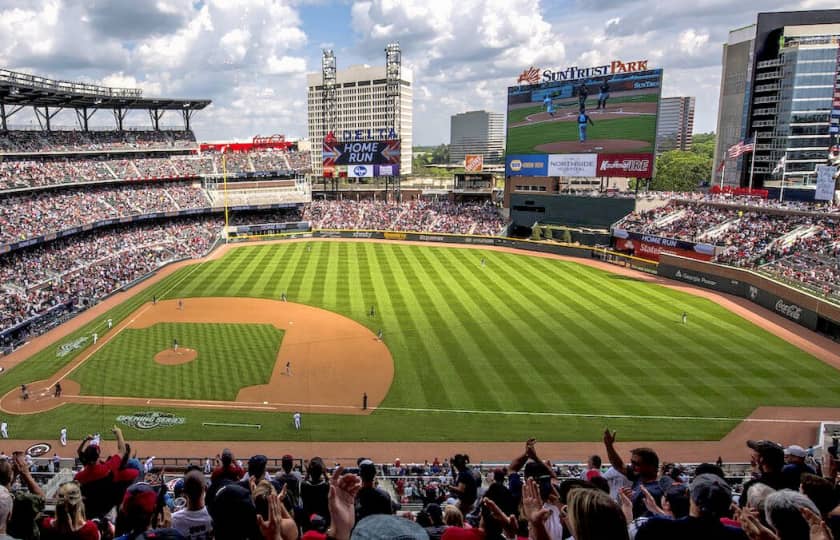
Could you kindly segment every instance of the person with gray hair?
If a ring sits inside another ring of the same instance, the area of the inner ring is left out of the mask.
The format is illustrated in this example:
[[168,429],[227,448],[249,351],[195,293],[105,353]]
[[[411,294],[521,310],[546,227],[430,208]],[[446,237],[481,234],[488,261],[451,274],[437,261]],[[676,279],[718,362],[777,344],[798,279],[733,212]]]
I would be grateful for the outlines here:
[[789,540],[808,539],[810,535],[810,526],[801,513],[801,508],[807,508],[815,514],[820,515],[819,509],[808,497],[801,493],[788,489],[783,489],[769,495],[765,501],[765,514],[767,522],[776,532],[780,540]]
[[758,512],[758,518],[763,524],[767,525],[765,514],[765,504],[767,497],[776,492],[776,490],[765,484],[757,483],[749,487],[743,496],[746,497],[746,503],[745,508],[753,509]]
[[16,540],[7,534],[7,526],[12,514],[12,511],[14,502],[12,497],[8,490],[4,487],[0,487],[0,540]]

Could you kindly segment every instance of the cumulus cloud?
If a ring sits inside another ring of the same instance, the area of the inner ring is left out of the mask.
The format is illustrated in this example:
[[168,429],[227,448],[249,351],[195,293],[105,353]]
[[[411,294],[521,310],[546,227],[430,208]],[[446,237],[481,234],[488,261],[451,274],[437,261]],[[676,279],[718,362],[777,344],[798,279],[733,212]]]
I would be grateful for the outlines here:
[[[613,59],[644,60],[665,69],[664,95],[696,95],[698,131],[715,128],[720,78],[721,47],[730,29],[756,22],[755,3],[726,0],[695,0],[690,6],[670,0],[569,0],[561,5],[549,0],[223,0],[150,0],[142,3],[113,0],[0,0],[0,66],[57,78],[144,89],[146,95],[213,99],[214,105],[196,116],[193,124],[200,138],[218,139],[276,133],[306,135],[306,71],[319,71],[320,43],[336,50],[339,67],[361,62],[376,65],[384,63],[384,45],[395,39],[402,45],[404,65],[414,71],[414,138],[418,143],[431,144],[448,140],[450,114],[476,109],[505,110],[505,90],[526,67],[596,66]],[[837,0],[762,0],[763,11],[834,8]],[[105,122],[110,115],[103,113],[96,117]],[[149,120],[131,113],[138,122]]]

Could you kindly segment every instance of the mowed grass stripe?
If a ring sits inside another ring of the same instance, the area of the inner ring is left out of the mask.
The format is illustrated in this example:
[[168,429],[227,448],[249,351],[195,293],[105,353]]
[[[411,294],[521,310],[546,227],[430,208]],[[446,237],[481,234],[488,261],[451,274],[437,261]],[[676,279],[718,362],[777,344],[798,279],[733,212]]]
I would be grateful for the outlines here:
[[[710,400],[724,397],[716,388],[700,380],[696,383],[702,386],[703,392],[698,393],[699,401],[688,402],[679,391],[679,381],[687,380],[688,373],[683,372],[680,362],[672,361],[673,354],[663,353],[662,341],[670,340],[670,333],[660,330],[666,325],[676,321],[664,316],[662,312],[647,305],[645,297],[611,287],[607,280],[598,280],[605,287],[599,291],[587,284],[593,281],[582,276],[576,282],[578,291],[595,303],[602,300],[605,305],[604,309],[598,308],[600,313],[610,313],[615,321],[622,319],[633,320],[635,328],[626,332],[611,323],[609,335],[619,336],[621,344],[632,344],[634,369],[619,373],[619,377],[632,385],[635,390],[644,395],[652,407],[660,410],[664,407],[676,407],[682,410],[701,411],[710,405]],[[651,370],[661,370],[665,373],[664,380],[652,379],[646,375]],[[654,335],[659,332],[660,345],[656,341],[639,339],[638,335]],[[568,268],[570,275],[575,276],[582,267]],[[673,378],[675,384],[671,384],[666,378]],[[685,339],[679,335],[677,339]],[[663,348],[671,348],[666,344]]]
[[436,342],[434,349],[440,353],[433,356],[427,368],[435,373],[431,376],[442,378],[446,387],[440,390],[451,396],[454,403],[466,402],[476,403],[472,400],[473,394],[467,390],[472,381],[461,365],[464,353],[460,346],[458,338],[447,325],[447,321],[441,319],[441,313],[436,310],[444,302],[439,291],[431,285],[431,279],[428,266],[416,256],[420,253],[414,249],[408,259],[411,263],[410,267],[415,273],[415,277],[410,282],[413,296],[420,301],[422,307],[417,316],[422,319],[423,325],[415,325],[415,332],[402,332],[406,339],[416,343],[427,343]]
[[450,334],[455,346],[462,352],[453,358],[457,371],[472,382],[464,386],[463,391],[471,396],[480,409],[506,410],[499,394],[495,390],[506,386],[502,373],[487,365],[488,361],[484,348],[492,354],[496,353],[490,343],[491,338],[482,330],[480,325],[465,326],[466,314],[472,312],[465,303],[462,289],[454,284],[452,278],[438,256],[432,254],[430,249],[418,250],[418,257],[435,277],[433,287],[439,292],[431,297],[435,300],[435,309],[440,315],[440,320],[444,324],[439,331]]
[[551,324],[548,317],[535,316],[546,302],[532,303],[532,296],[521,287],[511,287],[511,281],[516,271],[499,257],[495,257],[484,270],[488,277],[490,294],[494,295],[505,308],[506,312],[500,319],[506,327],[510,342],[514,348],[513,354],[518,355],[518,369],[524,369],[524,376],[528,381],[537,380],[549,385],[550,389],[546,394],[553,397],[553,405],[564,411],[568,411],[577,404],[588,401],[574,377],[568,376],[577,374],[579,363],[584,361],[575,344],[561,332],[557,332],[557,326]]
[[[430,324],[425,315],[425,304],[415,293],[414,283],[424,279],[416,273],[421,268],[406,258],[403,263],[399,262],[395,251],[390,251],[384,254],[383,273],[392,277],[392,296],[398,297],[402,305],[411,306],[397,322],[397,328],[389,332],[386,342],[393,351],[395,345],[404,351],[410,362],[399,362],[397,371],[399,375],[389,396],[393,396],[393,402],[408,406],[413,403],[437,403],[444,408],[452,408],[453,400],[449,394],[457,390],[446,382],[450,379],[440,369],[441,359],[446,357],[447,353],[434,332],[423,332],[423,339],[416,339],[421,333],[420,327],[428,328]],[[406,338],[418,345],[413,347],[407,342]]]
[[253,257],[249,260],[248,264],[242,272],[235,277],[231,290],[228,294],[235,297],[255,296],[255,291],[261,287],[261,277],[270,271],[271,267],[269,263],[273,255],[273,251],[270,245],[262,245],[257,247]]
[[[487,278],[485,274],[486,266],[481,266],[479,258],[466,250],[461,251],[443,250],[439,256],[451,262],[451,276],[461,288],[460,298],[467,310],[481,312],[489,318],[488,323],[480,325],[469,325],[466,331],[473,332],[481,345],[485,360],[502,379],[497,383],[508,391],[504,394],[510,396],[504,410],[546,410],[548,403],[543,397],[553,392],[551,386],[551,380],[537,369],[535,362],[545,359],[546,351],[550,354],[551,348],[547,343],[541,348],[544,352],[531,358],[518,351],[514,339],[518,342],[528,342],[516,329],[516,325],[507,321],[502,311],[503,302],[482,284]],[[531,337],[538,343],[543,341],[535,332]],[[530,388],[531,392],[523,392],[524,388]]]
[[[586,397],[578,401],[564,404],[571,411],[582,411],[582,406],[592,410],[620,410],[636,403],[637,398],[622,384],[617,384],[596,360],[604,357],[611,362],[619,362],[623,360],[599,350],[599,344],[605,339],[611,338],[607,332],[591,333],[587,325],[580,324],[579,317],[580,312],[592,311],[591,305],[582,302],[580,297],[574,294],[564,281],[557,281],[553,275],[531,267],[524,261],[514,256],[507,256],[500,264],[509,265],[511,274],[525,277],[519,292],[527,294],[535,312],[546,311],[551,318],[553,309],[549,306],[539,307],[555,300],[564,307],[563,312],[553,312],[554,330],[551,337],[567,344],[557,360],[566,380],[586,391]],[[605,323],[599,322],[593,326],[603,331]]]
[[[381,326],[397,367],[394,384],[384,403],[421,409],[506,411],[521,409],[548,412],[687,415],[740,417],[759,405],[837,406],[840,402],[840,373],[707,300],[568,262],[504,253],[390,244],[315,242],[311,253],[300,243],[237,247],[217,261],[183,268],[73,335],[91,334],[109,315],[117,323],[157,292],[172,290],[168,297],[241,295],[277,297],[288,286],[289,299],[341,312],[376,331]],[[202,419],[266,423],[266,429],[246,437],[298,440],[516,440],[533,434],[543,440],[597,440],[605,423],[604,419],[468,415],[440,412],[379,411],[367,417],[309,414],[302,433],[293,432],[289,418],[233,411],[175,411],[200,425]],[[704,420],[677,423],[617,418],[608,422],[630,440],[718,438],[735,423]],[[93,408],[79,406],[10,421],[16,436],[48,437],[69,419],[86,432],[108,428],[118,408],[97,407],[94,414],[76,414]],[[58,359],[53,348],[3,374],[0,388],[12,389],[16,383],[46,378],[85,348]],[[198,395],[223,392],[229,378],[248,373],[248,366],[224,365],[217,370],[215,380],[199,385],[174,373],[166,382],[188,387]],[[132,438],[242,438],[235,430],[207,432],[191,425],[168,433],[132,433]],[[264,341],[244,329],[224,340],[242,357],[248,358],[248,347]],[[132,373],[132,383],[143,375],[122,368],[97,372],[93,378],[106,379]],[[493,402],[481,401],[475,394],[476,379],[494,394]],[[306,280],[316,271],[334,290]],[[685,329],[677,322],[683,309],[690,313]],[[539,392],[539,403],[519,396]],[[366,317],[370,304],[376,304],[377,316]],[[712,386],[721,398],[714,400],[705,385]],[[490,425],[507,425],[504,434]],[[480,268],[480,257],[488,259],[487,268]],[[442,430],[433,421],[446,422],[447,430]],[[516,376],[507,377],[512,364]]]

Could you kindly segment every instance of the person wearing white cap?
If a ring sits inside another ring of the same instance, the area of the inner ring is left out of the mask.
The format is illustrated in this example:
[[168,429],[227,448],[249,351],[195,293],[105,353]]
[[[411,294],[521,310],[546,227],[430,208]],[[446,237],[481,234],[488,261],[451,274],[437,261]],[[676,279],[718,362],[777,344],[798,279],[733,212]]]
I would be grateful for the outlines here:
[[785,466],[783,467],[782,472],[789,480],[789,485],[799,485],[800,478],[803,473],[816,474],[815,470],[804,462],[807,455],[806,449],[798,445],[791,445],[784,449]]

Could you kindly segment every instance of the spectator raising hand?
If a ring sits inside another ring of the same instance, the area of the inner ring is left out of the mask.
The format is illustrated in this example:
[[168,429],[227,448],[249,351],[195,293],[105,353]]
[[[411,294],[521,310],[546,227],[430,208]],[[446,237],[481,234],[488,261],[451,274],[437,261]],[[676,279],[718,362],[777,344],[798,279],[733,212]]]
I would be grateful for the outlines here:
[[331,520],[330,536],[339,540],[349,540],[351,532],[355,523],[355,502],[356,496],[362,486],[362,482],[359,476],[352,474],[344,474],[344,467],[337,467],[330,480],[328,503]]
[[298,538],[298,531],[295,523],[282,504],[282,496],[272,492],[268,497],[268,519],[264,519],[261,514],[257,514],[257,520],[264,540],[294,540]]

